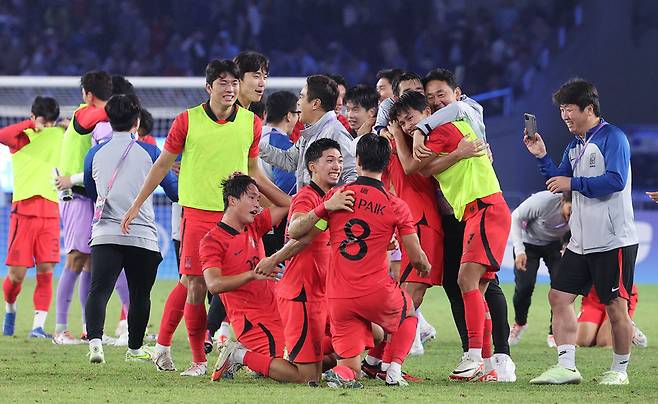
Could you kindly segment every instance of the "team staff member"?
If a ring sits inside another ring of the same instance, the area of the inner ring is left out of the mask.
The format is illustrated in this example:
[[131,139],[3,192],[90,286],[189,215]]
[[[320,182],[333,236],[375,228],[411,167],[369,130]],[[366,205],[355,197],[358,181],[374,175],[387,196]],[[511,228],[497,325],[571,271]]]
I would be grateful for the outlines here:
[[221,181],[235,171],[249,172],[254,178],[265,196],[279,206],[289,206],[289,197],[281,192],[262,172],[258,164],[258,146],[261,134],[261,120],[247,110],[235,105],[239,87],[240,72],[236,64],[229,60],[212,60],[206,68],[206,90],[210,97],[209,101],[181,113],[175,119],[164,146],[164,150],[150,171],[138,196],[122,221],[122,230],[128,234],[131,221],[137,216],[140,207],[169,171],[174,163],[178,154],[182,154],[179,176],[179,202],[183,208],[183,218],[181,224],[181,262],[180,271],[183,276],[167,300],[156,347],[156,366],[163,370],[175,370],[170,352],[171,340],[182,314],[185,318],[194,363],[181,375],[188,376],[201,376],[207,372],[206,354],[204,350],[207,322],[205,305],[206,287],[199,258],[199,244],[204,235],[220,220],[224,209]]

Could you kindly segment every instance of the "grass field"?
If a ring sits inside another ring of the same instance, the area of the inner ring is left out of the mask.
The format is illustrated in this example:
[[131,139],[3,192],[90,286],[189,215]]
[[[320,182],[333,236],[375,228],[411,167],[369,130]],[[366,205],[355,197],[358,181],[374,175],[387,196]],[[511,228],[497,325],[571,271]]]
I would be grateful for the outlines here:
[[[439,287],[431,290],[424,304],[424,314],[438,331],[437,339],[427,344],[425,356],[409,358],[405,365],[406,371],[428,379],[404,389],[388,388],[380,383],[366,381],[364,390],[311,389],[307,387],[281,384],[268,380],[254,380],[243,372],[234,380],[211,384],[208,378],[184,378],[175,373],[161,373],[149,364],[124,363],[125,348],[105,347],[106,364],[94,365],[87,363],[87,346],[55,346],[49,341],[35,341],[25,339],[31,325],[31,295],[34,281],[27,281],[20,296],[16,337],[0,337],[0,401],[5,403],[26,402],[257,402],[382,402],[406,401],[421,402],[547,402],[560,403],[583,402],[658,402],[658,362],[657,358],[658,324],[652,314],[658,312],[658,285],[640,285],[640,300],[635,319],[649,338],[649,349],[634,349],[629,370],[631,385],[618,387],[600,387],[595,379],[610,366],[611,354],[609,349],[591,348],[577,350],[578,366],[584,378],[583,384],[568,386],[530,386],[528,381],[556,361],[555,350],[547,347],[545,341],[548,318],[547,287],[543,285],[536,290],[529,323],[530,327],[519,346],[513,348],[512,354],[517,366],[518,382],[511,384],[456,383],[447,381],[447,376],[461,356],[458,338],[445,296]],[[154,289],[150,330],[156,331],[164,301],[173,283],[168,281],[159,281]],[[191,359],[183,325],[176,334],[173,350],[174,359],[179,369],[186,367]],[[118,319],[118,303],[113,296],[107,321],[108,330],[113,331]],[[74,332],[79,332],[79,304],[74,301],[71,319]],[[54,307],[47,324],[48,332],[54,329]],[[511,304],[512,285],[505,285],[504,289]],[[208,357],[212,365],[216,357],[216,353]]]

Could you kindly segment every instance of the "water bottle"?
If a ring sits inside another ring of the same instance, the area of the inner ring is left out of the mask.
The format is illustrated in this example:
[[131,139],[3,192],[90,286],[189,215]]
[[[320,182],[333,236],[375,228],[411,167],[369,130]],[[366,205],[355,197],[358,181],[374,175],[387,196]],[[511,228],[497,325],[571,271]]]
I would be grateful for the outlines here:
[[[73,198],[73,193],[72,189],[68,188],[60,191],[58,191],[59,198],[63,201],[66,202],[71,201]],[[61,176],[57,168],[55,168],[54,171],[56,177],[57,177]]]

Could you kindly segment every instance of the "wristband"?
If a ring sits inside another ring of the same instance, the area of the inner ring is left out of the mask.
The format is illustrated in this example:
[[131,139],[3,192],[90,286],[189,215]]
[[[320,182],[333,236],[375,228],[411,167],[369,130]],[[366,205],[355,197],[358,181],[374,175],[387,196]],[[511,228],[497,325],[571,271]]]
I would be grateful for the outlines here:
[[316,207],[313,211],[315,213],[317,217],[322,218],[327,216],[327,210],[324,204],[325,203],[322,203]]

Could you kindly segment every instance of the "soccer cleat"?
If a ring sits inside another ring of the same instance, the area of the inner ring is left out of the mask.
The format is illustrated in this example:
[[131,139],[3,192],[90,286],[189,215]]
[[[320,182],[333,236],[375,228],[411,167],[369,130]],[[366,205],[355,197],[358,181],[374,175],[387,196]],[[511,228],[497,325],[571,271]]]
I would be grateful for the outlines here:
[[330,369],[323,374],[323,379],[327,382],[328,387],[333,388],[359,389],[363,388],[363,384],[356,380],[349,380],[345,379],[334,371],[333,369]]
[[638,325],[633,324],[634,326],[634,332],[632,340],[632,344],[639,347],[646,348],[648,345],[648,340],[646,336],[637,326]]
[[219,355],[214,367],[214,369],[211,378],[212,381],[219,381],[224,373],[228,371],[234,363],[231,359],[236,350],[239,348],[239,344],[236,341],[228,340],[224,346],[219,350]]
[[547,344],[549,348],[556,348],[557,346],[555,339],[553,334],[548,334],[547,339]]
[[[112,342],[108,342],[108,344],[111,344],[115,346],[128,346],[129,336],[128,332],[126,330],[126,332],[120,335]],[[104,342],[105,344],[105,339]]]
[[523,334],[528,329],[528,325],[527,324],[523,325],[518,325],[520,324],[515,323],[512,328],[509,335],[508,340],[509,345],[514,346],[518,344]]
[[206,334],[206,339],[204,342],[204,348],[206,355],[211,353],[213,349],[213,341],[209,330]]
[[385,381],[386,386],[393,387],[408,387],[409,385],[408,381],[401,375],[399,378],[389,378],[387,377]]
[[15,327],[16,313],[14,312],[12,313],[6,312],[3,324],[3,335],[6,336],[12,336],[14,335]]
[[625,385],[629,384],[628,374],[624,373],[615,371],[606,371],[602,376],[600,382],[599,380],[599,385]]
[[188,376],[195,377],[202,376],[207,374],[207,362],[192,362],[191,366],[186,370],[180,373],[181,376]]
[[578,384],[582,381],[582,377],[579,371],[576,369],[571,370],[559,365],[554,365],[548,369],[539,376],[530,380],[530,384],[537,384],[542,385],[549,384],[553,384],[557,385],[562,384]]
[[126,362],[152,362],[155,353],[152,347],[144,346],[140,348],[139,353],[131,353],[129,348],[126,352],[125,359]]
[[46,333],[44,329],[42,327],[38,327],[36,328],[31,330],[29,334],[28,333],[28,338],[44,338],[51,339],[54,337],[50,334]]
[[471,381],[486,382],[495,382],[499,381],[498,378],[497,372],[494,368],[476,379],[472,379]]
[[[372,365],[368,364],[366,360],[364,359],[361,364],[361,370],[364,376],[368,378],[373,379],[378,378],[378,373],[382,372],[381,367],[381,363],[380,363],[376,365]],[[387,373],[383,372],[384,376]]]
[[437,334],[436,330],[433,326],[428,324],[428,326],[426,327],[421,328],[420,333],[420,337],[422,345],[423,344],[429,340],[431,339],[435,339]]
[[424,380],[421,378],[410,375],[407,373],[403,371],[402,372],[402,377],[405,381],[410,382],[414,382],[414,383],[418,382],[422,382]]
[[478,359],[472,358],[467,352],[463,354],[462,358],[457,366],[453,371],[449,377],[450,380],[461,381],[468,381],[480,378],[484,373],[484,362],[482,359]]
[[170,351],[165,351],[163,352],[155,352],[153,356],[153,361],[159,371],[176,371]]
[[74,337],[67,329],[65,331],[55,334],[52,340],[54,344],[61,345],[73,345],[82,344],[83,341]]
[[497,382],[515,382],[517,378],[515,372],[516,367],[510,356],[506,354],[495,354],[493,358],[493,366],[496,371],[497,375]]
[[105,345],[115,345],[117,340],[116,338],[111,337],[107,335],[102,335],[102,344]]
[[80,340],[84,342],[89,342],[88,337],[86,332],[82,332],[84,333],[81,333]]
[[414,341],[412,345],[410,350],[409,355],[414,356],[420,356],[424,355],[424,347],[420,339],[414,339]]
[[225,346],[230,339],[228,336],[221,334],[217,334],[215,335],[215,339],[216,345],[218,350]]
[[105,363],[104,354],[103,350],[102,345],[90,345],[89,353],[88,354],[90,363]]

